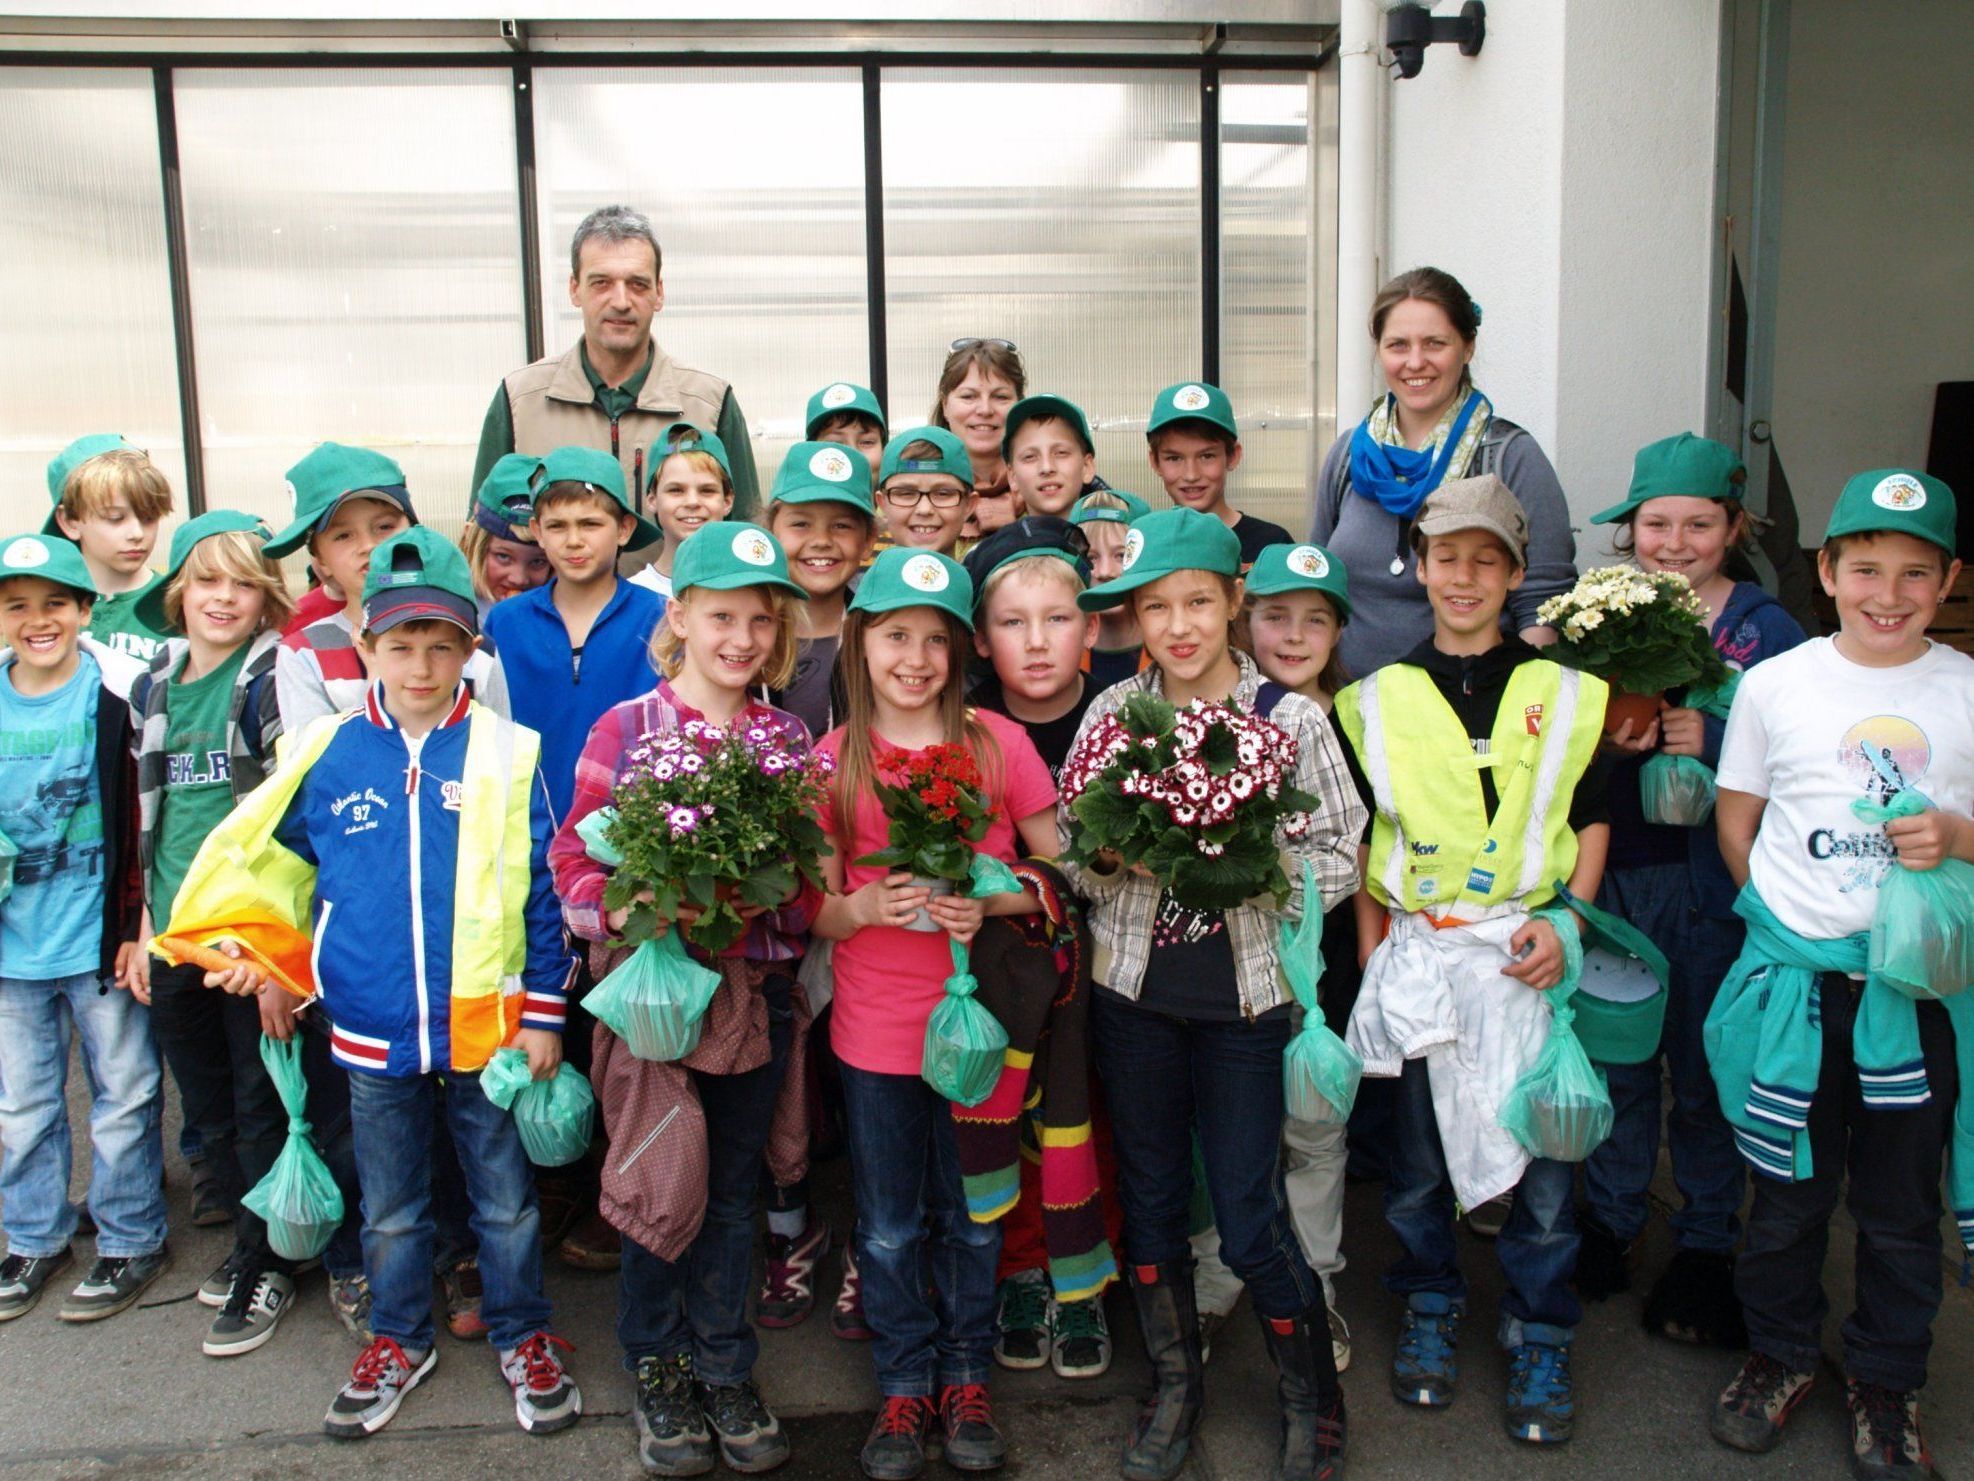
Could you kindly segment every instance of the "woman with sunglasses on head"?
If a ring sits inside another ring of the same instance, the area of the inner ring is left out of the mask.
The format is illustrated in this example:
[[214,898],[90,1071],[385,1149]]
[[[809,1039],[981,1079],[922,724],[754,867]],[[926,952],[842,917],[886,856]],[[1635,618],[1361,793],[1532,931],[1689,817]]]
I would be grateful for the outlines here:
[[1016,345],[1008,339],[965,337],[952,342],[939,379],[931,419],[934,426],[952,431],[964,442],[973,468],[974,501],[963,531],[962,553],[972,542],[1011,522],[1021,511],[1009,483],[1001,446],[1008,410],[1025,394],[1026,374]]

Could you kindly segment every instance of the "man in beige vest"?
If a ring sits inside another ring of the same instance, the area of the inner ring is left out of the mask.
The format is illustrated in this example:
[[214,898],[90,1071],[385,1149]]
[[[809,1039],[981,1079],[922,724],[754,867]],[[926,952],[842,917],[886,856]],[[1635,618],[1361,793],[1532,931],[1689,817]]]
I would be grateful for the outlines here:
[[471,487],[478,489],[497,459],[510,451],[542,456],[559,446],[584,445],[608,451],[619,459],[634,499],[643,507],[647,483],[663,457],[663,431],[675,422],[688,421],[716,431],[730,454],[735,496],[733,518],[750,518],[758,507],[758,481],[744,416],[729,384],[718,377],[676,363],[654,342],[652,319],[664,306],[661,253],[648,217],[628,207],[611,204],[590,213],[578,226],[571,245],[570,300],[583,316],[583,335],[573,348],[509,373],[495,393],[483,424]]

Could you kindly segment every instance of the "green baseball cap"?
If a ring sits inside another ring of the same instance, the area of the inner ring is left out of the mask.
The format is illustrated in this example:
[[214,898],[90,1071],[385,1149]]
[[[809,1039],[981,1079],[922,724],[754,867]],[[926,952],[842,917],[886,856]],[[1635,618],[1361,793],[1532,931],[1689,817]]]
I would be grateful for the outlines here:
[[1240,542],[1230,527],[1217,518],[1189,508],[1177,507],[1152,512],[1132,523],[1127,533],[1120,576],[1080,594],[1077,602],[1084,611],[1101,611],[1122,604],[1132,590],[1182,570],[1203,570],[1231,577],[1241,575]]
[[677,452],[702,452],[712,457],[719,466],[729,488],[733,482],[731,462],[724,441],[714,432],[695,423],[680,421],[667,426],[659,435],[659,455],[653,461],[646,482],[646,494],[654,486],[665,459]]
[[635,520],[635,530],[625,549],[640,550],[662,539],[662,533],[656,525],[638,513],[630,501],[622,468],[616,457],[595,448],[571,445],[554,449],[544,457],[542,480],[536,491],[537,500],[552,486],[559,483],[577,483],[608,497]]
[[1858,473],[1846,483],[1834,507],[1824,538],[1825,543],[1844,534],[1889,532],[1904,533],[1941,547],[1951,560],[1956,553],[1957,515],[1955,496],[1949,486],[1935,476],[1914,470],[1887,468]]
[[807,402],[804,437],[813,441],[824,423],[840,414],[861,414],[876,421],[881,436],[886,435],[888,428],[887,420],[873,391],[856,383],[834,382],[815,393]]
[[1015,434],[1021,425],[1029,421],[1046,418],[1057,418],[1066,422],[1077,432],[1086,453],[1095,454],[1094,441],[1085,413],[1077,406],[1062,396],[1050,394],[1039,394],[1021,399],[1012,406],[1006,416],[1001,447],[1004,459],[1009,456]]
[[532,455],[510,453],[498,458],[477,492],[472,517],[473,523],[494,537],[512,541],[528,541],[526,529],[531,518],[534,497],[542,481],[543,459]]
[[79,547],[63,537],[40,534],[23,534],[0,542],[0,582],[15,576],[33,576],[73,589],[93,601],[99,596]]
[[832,442],[802,441],[790,448],[776,474],[770,496],[770,505],[835,501],[855,508],[868,517],[875,518],[875,504],[871,489],[868,458],[854,449]]
[[[1108,488],[1083,495],[1072,508],[1068,517],[1071,523],[1079,525],[1101,522],[1130,524],[1150,513],[1151,506],[1140,497],[1120,489]],[[1122,503],[1125,508],[1093,507],[1090,501],[1099,494],[1106,494]]]
[[391,458],[366,448],[325,441],[314,448],[285,473],[296,516],[292,523],[266,545],[266,553],[277,558],[300,548],[349,498],[369,498],[395,505],[416,525],[417,517],[411,505],[402,468]]
[[184,523],[175,530],[169,548],[169,561],[163,573],[134,603],[133,610],[139,620],[155,631],[162,632],[174,628],[167,616],[164,598],[167,587],[179,573],[195,547],[204,540],[223,533],[240,532],[256,534],[265,543],[270,537],[268,527],[258,516],[235,510],[212,510]]
[[785,553],[779,542],[760,527],[749,522],[725,521],[704,524],[681,543],[675,556],[672,582],[675,595],[693,587],[723,590],[755,586],[778,586],[806,601],[809,594],[791,579]]
[[469,568],[457,546],[429,527],[415,526],[385,540],[372,553],[362,593],[365,630],[378,634],[410,620],[437,619],[453,622],[471,635],[479,634],[478,609]]
[[[879,472],[879,485],[886,483],[899,472],[939,472],[958,478],[969,490],[975,485],[971,458],[959,437],[946,428],[923,426],[897,434],[886,446]],[[903,448],[920,441],[929,443],[940,450],[938,459],[904,459]]]
[[1167,425],[1184,420],[1203,420],[1221,428],[1230,436],[1238,439],[1239,435],[1230,400],[1221,388],[1202,381],[1187,381],[1163,388],[1155,397],[1147,427],[1148,438]]
[[1590,517],[1593,524],[1609,524],[1625,519],[1651,498],[1680,496],[1740,502],[1747,472],[1741,458],[1722,443],[1687,432],[1646,445],[1635,456],[1633,478],[1624,500]]
[[1341,620],[1348,622],[1351,614],[1347,575],[1343,564],[1322,547],[1314,544],[1281,544],[1268,545],[1258,553],[1246,576],[1246,593],[1257,597],[1301,590],[1321,592],[1336,605]]
[[[82,436],[69,443],[46,466],[46,480],[52,505],[59,507],[69,477],[80,464],[103,453],[119,450],[141,451],[120,434],[102,433]],[[43,527],[42,533],[60,537],[61,531],[52,510]]]
[[973,584],[964,567],[947,556],[931,551],[893,547],[882,552],[862,577],[849,609],[877,613],[927,605],[947,612],[972,629]]

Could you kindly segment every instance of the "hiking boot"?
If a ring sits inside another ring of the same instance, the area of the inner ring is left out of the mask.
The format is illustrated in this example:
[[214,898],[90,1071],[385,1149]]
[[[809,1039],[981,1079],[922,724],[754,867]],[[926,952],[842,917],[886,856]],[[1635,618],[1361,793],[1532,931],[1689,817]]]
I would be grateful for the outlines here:
[[1066,1379],[1085,1379],[1099,1377],[1107,1371],[1112,1359],[1112,1343],[1100,1295],[1084,1299],[1056,1304],[1053,1311],[1050,1365],[1057,1376]]
[[798,1235],[784,1236],[768,1233],[763,1278],[757,1302],[755,1324],[769,1328],[790,1328],[802,1322],[814,1308],[814,1268],[830,1246],[829,1226],[812,1213]]
[[1789,1417],[1814,1386],[1815,1376],[1812,1372],[1795,1372],[1765,1353],[1751,1353],[1740,1371],[1715,1402],[1709,1417],[1709,1431],[1716,1440],[1735,1449],[1762,1454],[1775,1446]]
[[1410,1295],[1392,1366],[1389,1385],[1400,1402],[1426,1407],[1443,1407],[1454,1401],[1458,1370],[1456,1350],[1463,1309],[1442,1293],[1420,1292]]
[[1130,1267],[1128,1276],[1154,1383],[1153,1391],[1143,1406],[1121,1457],[1121,1473],[1134,1481],[1167,1481],[1183,1468],[1203,1402],[1203,1365],[1201,1325],[1189,1261],[1182,1258],[1156,1264]]
[[874,1481],[912,1481],[924,1470],[925,1444],[935,1416],[934,1402],[928,1396],[888,1396],[884,1400],[860,1453],[859,1460],[864,1473]]
[[92,1322],[114,1316],[134,1304],[143,1291],[161,1275],[169,1263],[168,1251],[161,1249],[139,1256],[97,1258],[88,1276],[72,1290],[59,1311],[61,1320],[73,1323]]
[[0,1321],[8,1321],[24,1315],[36,1305],[49,1281],[72,1263],[73,1255],[67,1247],[56,1254],[48,1256],[27,1256],[11,1254],[0,1260]]
[[200,1285],[195,1293],[198,1304],[216,1310],[223,1308],[232,1293],[236,1277],[241,1267],[242,1252],[236,1246],[222,1263],[211,1272]]
[[1200,1353],[1202,1366],[1210,1359],[1214,1339],[1228,1314],[1207,1312],[1203,1312],[1199,1314]]
[[659,1476],[682,1477],[701,1475],[714,1469],[715,1448],[697,1396],[691,1354],[681,1353],[666,1357],[649,1356],[639,1359],[635,1373],[635,1421],[639,1437],[639,1459],[645,1470]]
[[1846,1378],[1846,1400],[1850,1412],[1852,1441],[1851,1471],[1854,1476],[1869,1481],[1885,1478],[1914,1481],[1936,1475],[1919,1426],[1917,1392],[1899,1390]]
[[1050,1311],[1052,1302],[1045,1270],[1021,1270],[1000,1283],[996,1321],[998,1332],[993,1348],[994,1360],[1006,1369],[1031,1370],[1043,1367],[1050,1361]]
[[458,1261],[442,1272],[439,1276],[446,1329],[454,1337],[461,1340],[473,1340],[486,1337],[489,1329],[482,1315],[483,1285],[477,1258],[468,1258]]
[[1580,1246],[1573,1280],[1580,1296],[1585,1301],[1599,1302],[1631,1289],[1632,1281],[1629,1265],[1630,1244],[1621,1240],[1593,1217],[1581,1212],[1577,1217]]
[[362,1439],[382,1428],[395,1415],[405,1395],[431,1372],[436,1364],[436,1350],[406,1350],[390,1337],[374,1338],[354,1362],[350,1377],[332,1402],[324,1420],[324,1433],[335,1439]]
[[721,1458],[729,1469],[746,1474],[758,1474],[778,1468],[790,1458],[791,1445],[776,1416],[767,1408],[752,1380],[732,1385],[701,1385],[699,1395],[702,1412],[716,1437]]
[[571,1343],[546,1331],[537,1331],[514,1347],[499,1351],[500,1369],[514,1397],[517,1422],[525,1432],[542,1436],[574,1426],[582,1412],[581,1390],[570,1376],[557,1350],[572,1351]]
[[191,1221],[195,1227],[215,1227],[231,1224],[236,1216],[236,1208],[224,1195],[218,1178],[205,1159],[191,1164],[192,1180],[192,1204]]
[[253,1350],[267,1342],[294,1300],[295,1284],[290,1275],[249,1265],[237,1272],[226,1303],[214,1317],[201,1347],[205,1355],[218,1358],[237,1356]]
[[338,1319],[349,1333],[367,1346],[373,1340],[369,1324],[372,1298],[366,1275],[359,1272],[353,1275],[331,1279],[329,1285],[329,1301]]
[[1574,1418],[1573,1387],[1568,1346],[1526,1340],[1509,1348],[1510,1370],[1505,1400],[1504,1421],[1510,1437],[1534,1444],[1557,1444],[1570,1439]]
[[1742,1350],[1748,1345],[1742,1305],[1734,1289],[1735,1256],[1725,1251],[1681,1250],[1675,1255],[1646,1298],[1642,1321],[1647,1331],[1683,1342]]
[[1296,1481],[1329,1481],[1342,1470],[1347,1432],[1342,1392],[1335,1373],[1327,1321],[1318,1325],[1314,1313],[1327,1307],[1312,1307],[1296,1318],[1272,1319],[1257,1314],[1267,1349],[1277,1368],[1281,1430],[1278,1475]]
[[621,1234],[592,1205],[555,1249],[556,1257],[564,1264],[579,1270],[610,1273],[619,1269],[621,1262]]
[[874,1335],[865,1317],[861,1281],[852,1246],[847,1241],[843,1253],[843,1280],[830,1317],[830,1329],[835,1336],[850,1341],[871,1341]]
[[999,1469],[1006,1462],[1006,1443],[995,1422],[987,1388],[984,1383],[943,1386],[939,1400],[939,1416],[943,1439],[942,1457],[948,1467],[965,1471],[985,1471]]
[[1327,1306],[1327,1320],[1331,1341],[1334,1366],[1339,1374],[1347,1370],[1350,1364],[1352,1353],[1350,1330],[1345,1320],[1333,1306]]

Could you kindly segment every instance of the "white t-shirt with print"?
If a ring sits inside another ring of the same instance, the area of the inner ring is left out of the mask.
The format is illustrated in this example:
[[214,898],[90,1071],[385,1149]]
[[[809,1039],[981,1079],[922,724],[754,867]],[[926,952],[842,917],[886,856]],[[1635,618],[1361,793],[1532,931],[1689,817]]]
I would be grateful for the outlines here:
[[1974,659],[1938,643],[1912,663],[1890,668],[1863,667],[1842,657],[1831,638],[1816,638],[1744,673],[1732,707],[1717,772],[1719,787],[1764,797],[1768,801],[1750,857],[1750,879],[1781,922],[1806,938],[1832,939],[1870,928],[1879,889],[1897,855],[1881,824],[1859,820],[1850,805],[1860,798],[1881,804],[1903,787],[1917,788],[1937,806],[1964,815],[1974,814]]

